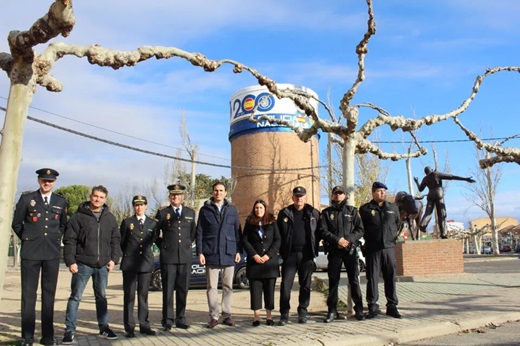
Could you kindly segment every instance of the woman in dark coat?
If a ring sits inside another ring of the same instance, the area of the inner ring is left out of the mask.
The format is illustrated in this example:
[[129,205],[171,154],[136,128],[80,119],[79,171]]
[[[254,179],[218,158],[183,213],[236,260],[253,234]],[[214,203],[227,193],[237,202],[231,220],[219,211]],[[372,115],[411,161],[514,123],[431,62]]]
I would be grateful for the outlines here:
[[273,215],[267,212],[267,206],[264,200],[258,200],[254,202],[253,208],[245,223],[243,235],[243,243],[247,256],[247,276],[249,280],[251,299],[251,308],[254,312],[254,319],[252,325],[256,327],[260,325],[260,310],[262,306],[262,292],[264,296],[264,303],[266,311],[266,324],[270,326],[274,325],[271,313],[274,308],[274,296],[276,280],[280,276],[278,256],[281,240],[276,220]]

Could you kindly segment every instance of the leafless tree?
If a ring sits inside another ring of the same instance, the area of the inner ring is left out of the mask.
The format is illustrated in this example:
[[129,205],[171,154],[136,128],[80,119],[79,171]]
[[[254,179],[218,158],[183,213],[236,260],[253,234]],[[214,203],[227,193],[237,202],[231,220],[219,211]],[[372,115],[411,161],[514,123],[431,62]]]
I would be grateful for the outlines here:
[[[492,245],[493,253],[495,256],[499,255],[498,236],[498,227],[496,219],[495,204],[495,199],[496,191],[502,177],[502,167],[497,165],[483,168],[478,167],[472,170],[470,174],[474,177],[477,183],[465,185],[469,193],[464,193],[464,197],[471,203],[486,213],[490,220],[490,228],[492,232]],[[476,156],[478,163],[491,158],[491,153],[480,150],[476,150]],[[495,143],[494,147],[499,147],[501,143]]]
[[[321,130],[335,135],[344,143],[343,152],[344,163],[343,172],[344,184],[353,202],[354,184],[354,163],[356,154],[372,153],[381,159],[398,160],[407,157],[416,157],[426,154],[427,150],[415,139],[414,132],[424,126],[429,126],[450,118],[454,120],[466,110],[478,92],[480,86],[486,77],[495,73],[506,71],[520,72],[520,67],[498,67],[488,70],[476,80],[471,94],[459,107],[445,114],[435,114],[413,119],[402,116],[393,116],[382,108],[371,103],[353,104],[353,99],[359,87],[365,78],[365,58],[370,38],[377,32],[371,0],[367,0],[368,20],[367,30],[355,50],[358,57],[358,71],[356,79],[340,101],[341,118],[345,120],[345,124],[320,119],[308,96],[291,90],[279,90],[274,80],[239,62],[227,59],[211,60],[202,54],[189,52],[175,47],[143,46],[133,51],[121,51],[104,48],[96,44],[88,46],[79,46],[61,42],[55,42],[48,45],[40,55],[32,49],[58,36],[67,37],[74,28],[75,22],[72,0],[55,0],[45,15],[39,19],[26,31],[11,31],[8,36],[10,53],[0,52],[0,69],[6,72],[10,81],[10,87],[0,149],[0,186],[0,253],[5,254],[0,257],[0,288],[3,287],[4,271],[7,261],[8,243],[24,133],[28,109],[37,86],[41,86],[52,92],[61,92],[62,83],[51,74],[54,63],[66,56],[86,58],[90,64],[117,69],[126,66],[134,66],[139,63],[153,58],[160,59],[180,58],[207,72],[213,72],[226,65],[232,65],[234,73],[248,72],[257,82],[279,98],[290,98],[314,123],[309,129],[293,128],[301,140],[307,141]],[[394,131],[399,130],[410,135],[417,146],[415,152],[402,154],[385,152],[367,138],[380,126],[388,126]],[[460,125],[464,132],[473,140],[495,156],[488,160],[487,164],[492,165],[497,162],[520,162],[520,149],[499,148],[481,143],[479,139]],[[360,126],[358,117],[360,109],[370,109],[378,115]],[[293,127],[290,123],[278,122],[282,125]]]

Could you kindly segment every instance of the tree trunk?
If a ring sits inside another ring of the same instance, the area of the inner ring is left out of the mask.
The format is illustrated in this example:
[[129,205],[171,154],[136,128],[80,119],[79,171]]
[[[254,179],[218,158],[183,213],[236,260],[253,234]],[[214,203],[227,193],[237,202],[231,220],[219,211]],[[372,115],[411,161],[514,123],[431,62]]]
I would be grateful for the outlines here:
[[[19,168],[22,157],[22,148],[25,125],[29,106],[32,100],[35,84],[32,72],[31,64],[24,62],[16,62],[11,74],[11,83],[2,133],[2,137],[0,145],[0,248],[0,292],[3,292],[3,285],[8,259],[8,249],[12,230],[11,226],[14,209],[14,201],[17,184]],[[14,79],[23,80],[18,82],[13,82]],[[2,297],[0,293],[0,301]]]
[[347,205],[354,205],[355,199],[355,188],[354,173],[355,149],[358,142],[352,138],[345,141],[342,152],[343,158],[343,185],[346,190],[347,196]]

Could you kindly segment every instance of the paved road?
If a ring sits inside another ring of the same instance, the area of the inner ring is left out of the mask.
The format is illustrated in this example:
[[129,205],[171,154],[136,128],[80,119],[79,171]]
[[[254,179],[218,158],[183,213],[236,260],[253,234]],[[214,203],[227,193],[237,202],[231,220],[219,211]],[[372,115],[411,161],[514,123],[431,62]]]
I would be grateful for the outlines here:
[[398,345],[408,346],[413,345],[446,346],[465,346],[484,345],[507,346],[520,345],[520,321],[515,321],[497,325],[491,325],[486,327],[473,329],[465,333],[452,334],[428,339],[415,341],[412,343],[404,343]]

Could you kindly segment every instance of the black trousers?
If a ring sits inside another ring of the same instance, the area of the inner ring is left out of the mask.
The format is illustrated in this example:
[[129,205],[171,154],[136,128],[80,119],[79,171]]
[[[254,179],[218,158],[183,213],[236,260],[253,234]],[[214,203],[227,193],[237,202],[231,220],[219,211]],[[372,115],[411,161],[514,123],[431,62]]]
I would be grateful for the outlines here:
[[150,323],[148,319],[149,314],[148,299],[148,294],[152,273],[150,272],[140,272],[123,271],[124,313],[124,327],[126,332],[133,332],[135,327],[135,321],[133,311],[135,303],[136,289],[137,287],[138,307],[138,313],[137,313],[140,329],[141,330],[150,329]]
[[36,316],[35,309],[40,272],[42,273],[41,282],[41,330],[43,339],[50,339],[54,337],[53,319],[54,315],[54,306],[56,289],[59,269],[59,258],[50,260],[33,260],[21,259],[21,287],[22,299],[21,304],[22,326],[22,338],[26,340],[34,340],[35,322]]
[[251,300],[251,310],[260,310],[262,307],[262,293],[263,293],[265,309],[268,310],[274,310],[274,298],[275,286],[277,278],[267,278],[265,279],[249,279],[250,294]]
[[[186,319],[185,315],[187,298],[189,283],[191,264],[161,264],[162,292],[162,325],[164,326],[168,324],[186,323]],[[176,318],[174,318],[173,301],[174,290],[175,292]]]
[[282,264],[282,277],[280,297],[280,314],[288,314],[290,310],[290,296],[296,273],[298,273],[299,289],[299,304],[297,309],[298,315],[306,315],[308,307],[310,303],[310,296],[312,276],[315,269],[315,265],[312,255],[305,255],[301,252],[294,252],[289,254]]
[[354,311],[357,313],[363,313],[363,306],[362,295],[359,280],[359,272],[358,259],[355,252],[353,254],[349,254],[346,250],[341,253],[328,253],[328,266],[327,266],[329,282],[329,294],[327,300],[328,312],[337,312],[338,295],[338,291],[340,280],[341,268],[344,263],[346,269],[349,283],[351,290],[351,294],[354,305]]
[[369,250],[366,254],[366,266],[367,288],[366,298],[369,310],[373,311],[378,309],[378,305],[377,303],[379,298],[378,285],[380,273],[382,273],[384,284],[385,295],[387,300],[386,307],[390,308],[398,306],[398,300],[396,290],[396,263],[395,248],[385,248],[387,249],[375,250]]

